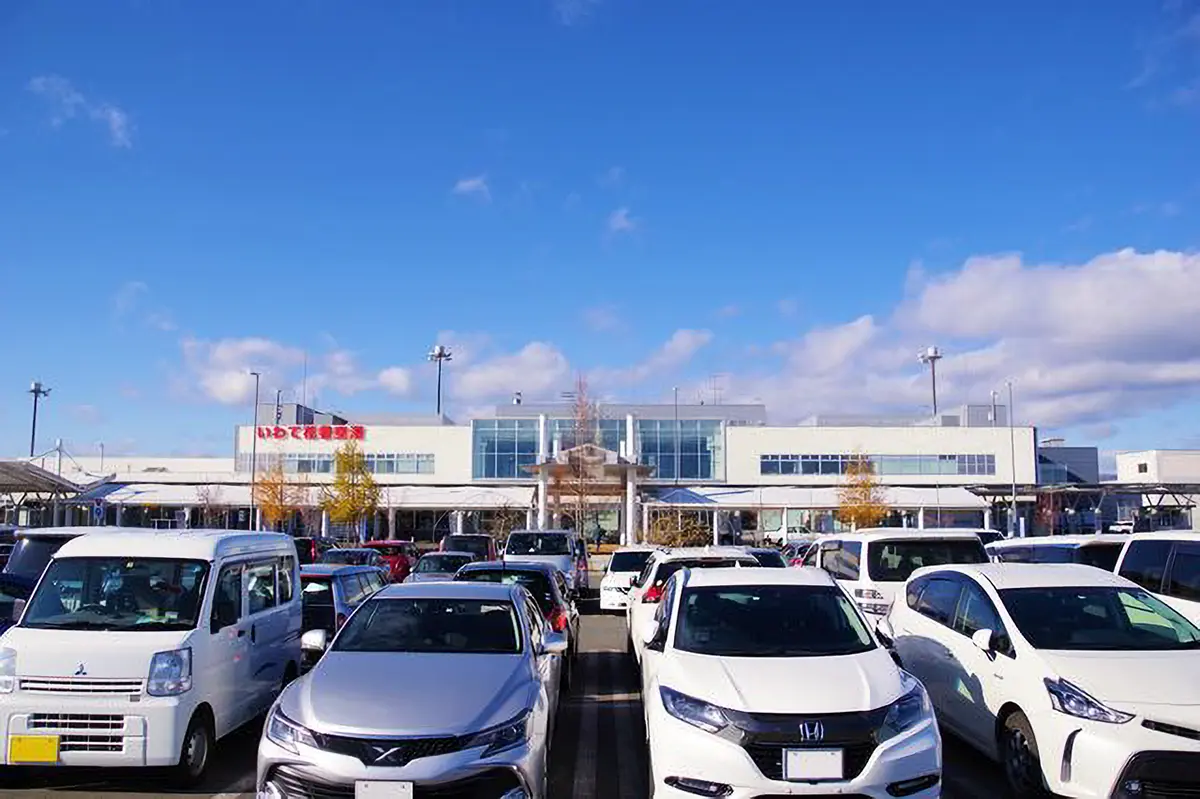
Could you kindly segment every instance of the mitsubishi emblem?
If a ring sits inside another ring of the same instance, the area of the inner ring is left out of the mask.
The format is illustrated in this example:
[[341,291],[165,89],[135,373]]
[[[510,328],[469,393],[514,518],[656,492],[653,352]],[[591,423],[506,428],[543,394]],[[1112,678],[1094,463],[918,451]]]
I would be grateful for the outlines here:
[[83,663],[79,663],[78,667],[74,673],[74,676],[86,676],[87,672],[85,667]]
[[802,742],[809,743],[818,743],[823,741],[825,736],[825,731],[823,725],[820,721],[808,721],[802,723],[799,727],[799,736]]

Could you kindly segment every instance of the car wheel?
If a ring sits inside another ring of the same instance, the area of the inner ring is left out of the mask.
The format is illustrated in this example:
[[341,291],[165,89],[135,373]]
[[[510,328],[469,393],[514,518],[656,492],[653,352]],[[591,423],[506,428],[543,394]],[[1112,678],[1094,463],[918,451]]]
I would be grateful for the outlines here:
[[210,723],[204,715],[197,713],[193,717],[187,729],[181,747],[180,758],[174,772],[172,782],[181,787],[194,787],[202,782],[206,774],[214,744],[214,734]]
[[1013,794],[1021,799],[1038,799],[1049,796],[1045,783],[1035,736],[1028,719],[1024,713],[1018,710],[1013,712],[1005,718],[1001,735],[1000,748],[1006,779]]

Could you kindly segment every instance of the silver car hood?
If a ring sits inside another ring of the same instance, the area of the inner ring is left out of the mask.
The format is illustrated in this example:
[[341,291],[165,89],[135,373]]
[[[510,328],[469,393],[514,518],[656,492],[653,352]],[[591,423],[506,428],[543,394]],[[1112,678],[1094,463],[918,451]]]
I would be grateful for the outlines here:
[[506,721],[533,704],[538,685],[524,655],[508,655],[368,653],[327,651],[313,670],[290,686],[279,701],[282,712],[297,723],[320,732],[353,736],[440,736],[475,732]]

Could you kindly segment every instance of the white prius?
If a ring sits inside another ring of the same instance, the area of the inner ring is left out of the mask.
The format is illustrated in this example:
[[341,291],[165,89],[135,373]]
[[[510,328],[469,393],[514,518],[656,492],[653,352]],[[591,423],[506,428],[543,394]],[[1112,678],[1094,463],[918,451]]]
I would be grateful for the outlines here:
[[1200,796],[1200,629],[1135,583],[1090,566],[1012,564],[940,566],[915,573],[880,628],[881,637],[890,637],[904,668],[919,677],[927,687],[942,725],[1002,764],[1015,797],[1087,797],[1097,799],[1159,799]]
[[814,569],[686,569],[677,572],[667,583],[664,599],[639,633],[645,644],[642,667],[652,796],[660,798],[821,796],[934,799],[940,795],[942,763],[940,734],[925,690],[917,680],[900,669],[874,638],[858,608],[825,572]]
[[17,625],[0,637],[0,757],[7,766],[55,766],[174,767],[179,783],[194,783],[203,778],[215,741],[266,712],[282,687],[300,672],[302,611],[295,544],[286,534],[228,531],[117,531],[92,532],[65,543],[48,564]]

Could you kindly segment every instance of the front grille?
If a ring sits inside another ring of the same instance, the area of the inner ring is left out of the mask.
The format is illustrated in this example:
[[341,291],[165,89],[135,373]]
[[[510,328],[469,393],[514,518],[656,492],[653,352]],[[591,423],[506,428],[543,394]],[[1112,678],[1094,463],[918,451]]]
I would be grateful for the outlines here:
[[[878,745],[877,733],[888,710],[886,707],[870,711],[822,715],[758,714],[730,712],[731,721],[742,731],[742,746],[765,778],[776,780],[783,780],[784,749],[824,749],[837,748],[843,750],[843,780],[852,780],[862,773]],[[819,721],[825,733],[820,741],[804,740],[801,734],[801,726]]]
[[72,734],[59,736],[59,751],[64,753],[69,752],[122,752],[124,748],[124,738],[119,735],[80,735]]
[[120,715],[102,714],[73,714],[42,713],[30,715],[27,725],[30,730],[64,730],[94,732],[121,732],[124,728],[124,717]]
[[[1129,760],[1117,783],[1117,789],[1114,795],[1115,799],[1200,799],[1200,753],[1152,751],[1139,753]],[[1138,791],[1129,791],[1126,787],[1134,787],[1133,783],[1137,783]]]
[[1148,729],[1195,740],[1200,740],[1200,731],[1166,723],[1149,720],[1144,720],[1141,725]]
[[[494,799],[511,790],[521,787],[521,783],[513,772],[506,769],[492,769],[469,778],[436,786],[414,786],[414,799]],[[287,766],[277,766],[270,772],[267,779],[274,782],[289,799],[347,799],[355,795],[355,785],[326,782],[307,776],[297,769]]]
[[136,695],[142,692],[142,681],[125,679],[101,679],[66,677],[25,677],[19,679],[19,690],[24,692],[48,694],[124,695]]
[[383,767],[401,767],[416,759],[443,755],[460,751],[468,741],[467,737],[411,738],[403,739],[366,739],[320,734],[317,739],[322,749],[359,759],[364,765]]

